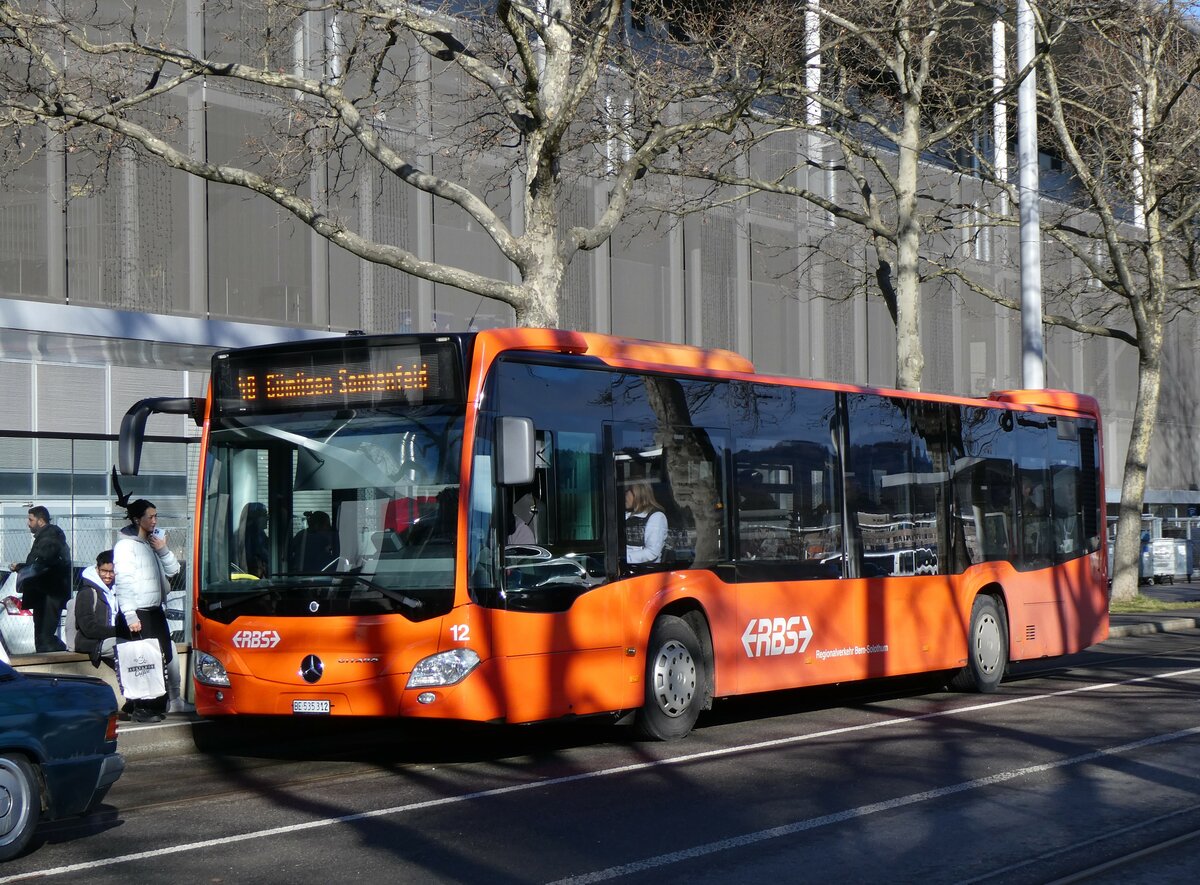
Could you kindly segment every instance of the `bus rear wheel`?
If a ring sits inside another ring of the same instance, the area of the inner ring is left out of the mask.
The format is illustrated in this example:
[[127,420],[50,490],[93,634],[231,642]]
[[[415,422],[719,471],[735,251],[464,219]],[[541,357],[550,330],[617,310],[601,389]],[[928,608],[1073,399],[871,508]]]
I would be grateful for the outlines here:
[[665,615],[656,620],[651,631],[647,652],[644,703],[635,716],[635,731],[643,738],[663,741],[678,740],[690,733],[697,719],[707,693],[705,668],[700,643],[693,629],[681,618]]
[[968,635],[968,654],[967,665],[952,678],[951,687],[958,690],[988,693],[996,691],[1008,667],[1008,637],[1006,623],[1000,606],[992,596],[980,595],[974,600]]

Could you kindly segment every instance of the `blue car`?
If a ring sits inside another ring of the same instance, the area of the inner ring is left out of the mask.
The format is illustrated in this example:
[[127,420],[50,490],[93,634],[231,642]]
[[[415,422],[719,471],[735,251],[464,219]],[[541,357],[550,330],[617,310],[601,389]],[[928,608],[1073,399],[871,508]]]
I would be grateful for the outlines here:
[[124,770],[124,758],[116,752],[117,708],[113,689],[95,677],[21,673],[0,660],[0,862],[17,856],[27,847],[40,821],[83,814],[100,802]]

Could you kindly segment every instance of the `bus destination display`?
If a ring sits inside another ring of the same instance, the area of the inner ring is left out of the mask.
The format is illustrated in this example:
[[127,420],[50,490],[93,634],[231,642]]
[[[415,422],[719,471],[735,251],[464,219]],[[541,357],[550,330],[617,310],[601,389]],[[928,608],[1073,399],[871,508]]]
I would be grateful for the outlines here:
[[462,398],[458,390],[455,347],[447,341],[400,345],[239,354],[219,357],[213,369],[217,410],[224,415],[274,413],[295,409],[326,408],[443,402]]

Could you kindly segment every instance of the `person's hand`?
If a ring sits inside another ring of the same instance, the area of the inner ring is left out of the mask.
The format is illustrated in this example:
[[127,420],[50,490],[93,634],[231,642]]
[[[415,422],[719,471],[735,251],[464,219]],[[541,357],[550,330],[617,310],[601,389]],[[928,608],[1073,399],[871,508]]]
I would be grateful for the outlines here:
[[156,552],[164,549],[167,545],[167,539],[165,533],[160,535],[151,534],[148,539],[151,546]]
[[132,634],[140,634],[141,630],[141,626],[140,621],[134,621],[128,625],[129,632]]

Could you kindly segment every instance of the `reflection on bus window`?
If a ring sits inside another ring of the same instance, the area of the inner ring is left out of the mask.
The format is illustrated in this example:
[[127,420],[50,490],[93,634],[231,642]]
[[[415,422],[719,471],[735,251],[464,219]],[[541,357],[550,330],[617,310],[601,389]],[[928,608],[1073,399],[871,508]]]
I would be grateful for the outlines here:
[[271,419],[257,418],[211,432],[203,517],[207,537],[200,604],[216,617],[310,612],[337,613],[401,612],[417,620],[434,616],[452,605],[462,425],[461,408],[428,407],[410,410],[404,418],[373,412],[308,413]]

